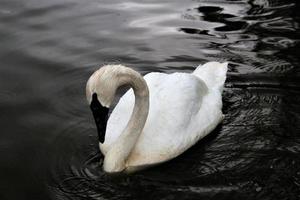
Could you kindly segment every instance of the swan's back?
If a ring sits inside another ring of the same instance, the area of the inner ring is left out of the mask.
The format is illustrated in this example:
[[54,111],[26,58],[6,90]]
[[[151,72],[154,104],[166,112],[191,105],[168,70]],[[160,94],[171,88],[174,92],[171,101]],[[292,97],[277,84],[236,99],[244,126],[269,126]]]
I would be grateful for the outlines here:
[[[149,88],[150,98],[150,105],[148,117],[144,128],[126,163],[128,168],[132,168],[151,165],[169,160],[177,156],[190,147],[216,127],[223,117],[221,110],[222,106],[221,93],[226,76],[227,64],[213,63],[209,63],[200,66],[192,73],[175,73],[171,74],[157,73],[149,73],[144,77]],[[132,90],[129,90],[120,100],[111,115],[108,121],[106,133],[105,143],[100,146],[101,150],[104,154],[118,137],[126,126],[134,106],[134,95]]]

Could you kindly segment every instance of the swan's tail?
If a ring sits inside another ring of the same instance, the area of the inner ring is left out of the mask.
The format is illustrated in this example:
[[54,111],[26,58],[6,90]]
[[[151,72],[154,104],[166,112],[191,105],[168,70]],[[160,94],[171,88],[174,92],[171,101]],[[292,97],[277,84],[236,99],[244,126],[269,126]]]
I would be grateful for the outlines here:
[[228,63],[227,62],[223,63],[215,62],[208,62],[203,65],[200,65],[194,70],[193,74],[201,79],[207,84],[208,88],[213,89],[217,89],[221,92],[222,92],[224,83],[225,83],[226,77],[227,67]]

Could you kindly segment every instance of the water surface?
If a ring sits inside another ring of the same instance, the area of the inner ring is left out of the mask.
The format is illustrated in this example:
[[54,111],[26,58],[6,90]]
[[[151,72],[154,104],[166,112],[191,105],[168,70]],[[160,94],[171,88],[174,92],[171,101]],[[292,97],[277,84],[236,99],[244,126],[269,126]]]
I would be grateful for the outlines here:
[[[1,126],[0,147],[0,200],[26,199],[181,199],[300,199],[300,113],[299,6],[296,1],[270,0],[192,0],[182,1],[176,0],[150,1],[56,0],[47,1],[29,0],[24,1],[12,0],[1,0],[0,13],[0,117]],[[211,134],[181,156],[165,164],[128,176],[112,177],[102,172],[101,165],[103,158],[98,150],[96,131],[92,116],[85,99],[85,83],[94,70],[105,64],[120,63],[131,67],[143,74],[155,71],[168,73],[177,72],[190,72],[198,65],[209,61],[229,61],[229,70],[223,97],[225,118],[222,124]]]

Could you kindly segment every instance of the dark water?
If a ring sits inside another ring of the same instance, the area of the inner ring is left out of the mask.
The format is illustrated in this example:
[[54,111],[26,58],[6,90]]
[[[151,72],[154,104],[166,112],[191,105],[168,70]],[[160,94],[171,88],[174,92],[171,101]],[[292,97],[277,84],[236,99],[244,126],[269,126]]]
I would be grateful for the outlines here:
[[[294,0],[221,0],[153,1],[51,0],[0,0],[0,120],[1,124],[0,139],[0,200],[20,199],[25,200],[70,199],[269,199],[300,199],[300,89],[299,4]],[[92,117],[85,100],[85,84],[90,74],[100,66],[109,63],[121,63],[129,66],[144,74],[154,71],[170,73],[175,71],[190,72],[199,64],[214,60],[219,61],[229,61],[230,65],[224,95],[224,106],[225,120],[214,132],[181,156],[165,164],[129,176],[113,177],[104,174],[101,168],[102,157],[97,147],[96,132]]]

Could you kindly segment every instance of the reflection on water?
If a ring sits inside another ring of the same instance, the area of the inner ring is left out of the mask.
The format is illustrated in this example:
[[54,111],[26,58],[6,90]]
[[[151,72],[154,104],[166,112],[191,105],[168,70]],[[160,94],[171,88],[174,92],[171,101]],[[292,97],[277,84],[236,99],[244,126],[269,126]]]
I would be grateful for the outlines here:
[[[300,153],[299,80],[299,4],[294,1],[273,0],[161,1],[149,1],[142,3],[138,1],[66,0],[41,1],[33,0],[24,1],[2,0],[0,11],[0,39],[1,43],[0,56],[1,63],[0,74],[0,102],[2,129],[0,144],[0,199],[198,199],[202,198],[219,199],[300,199],[300,163],[298,158]],[[129,66],[144,74],[154,71],[170,73],[177,71],[190,72],[199,64],[212,60],[229,61],[230,65],[224,93],[224,106],[225,120],[215,131],[181,156],[165,164],[128,176],[110,176],[102,172],[101,165],[103,158],[98,149],[95,126],[92,117],[85,100],[85,84],[90,74],[100,66],[109,63],[121,63]]]

